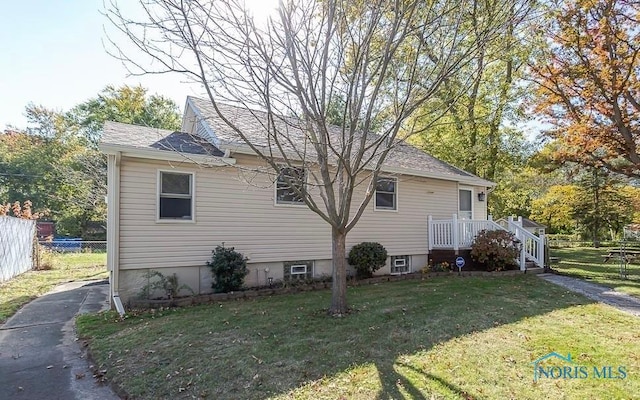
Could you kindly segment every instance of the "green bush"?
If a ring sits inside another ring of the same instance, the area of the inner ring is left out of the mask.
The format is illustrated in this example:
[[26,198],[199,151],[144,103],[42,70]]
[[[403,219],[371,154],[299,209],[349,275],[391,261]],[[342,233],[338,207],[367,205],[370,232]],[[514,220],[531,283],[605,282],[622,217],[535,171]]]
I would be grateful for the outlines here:
[[213,252],[212,260],[207,262],[212,272],[213,278],[212,287],[216,293],[224,292],[229,292],[238,290],[242,287],[245,276],[249,273],[246,262],[248,260],[240,253],[235,251],[233,247],[227,248],[222,245],[218,245]]
[[348,259],[348,263],[356,269],[356,276],[359,278],[367,278],[372,276],[374,272],[382,267],[386,264],[387,255],[387,251],[380,243],[374,242],[363,242],[352,247],[349,253]]
[[478,233],[471,248],[471,255],[472,259],[485,265],[487,271],[497,271],[513,269],[518,269],[517,261],[520,251],[520,243],[511,232],[500,230],[483,230]]

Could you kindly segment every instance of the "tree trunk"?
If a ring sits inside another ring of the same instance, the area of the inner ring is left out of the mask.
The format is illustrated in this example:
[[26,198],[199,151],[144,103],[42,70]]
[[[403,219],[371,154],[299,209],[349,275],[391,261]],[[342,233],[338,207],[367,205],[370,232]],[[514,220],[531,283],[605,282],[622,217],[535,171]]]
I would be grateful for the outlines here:
[[331,306],[328,313],[335,316],[344,314],[348,311],[346,296],[347,281],[346,270],[347,265],[346,258],[346,232],[332,227],[332,262],[333,266],[332,277],[332,297]]

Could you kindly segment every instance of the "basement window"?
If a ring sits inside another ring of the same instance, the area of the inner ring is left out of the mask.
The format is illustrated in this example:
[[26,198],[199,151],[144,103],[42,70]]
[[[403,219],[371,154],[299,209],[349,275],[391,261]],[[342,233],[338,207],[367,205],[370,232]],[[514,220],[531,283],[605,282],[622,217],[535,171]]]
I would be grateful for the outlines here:
[[289,280],[293,280],[300,279],[300,280],[309,279],[313,278],[314,262],[315,261],[309,260],[305,261],[292,261],[283,263],[284,266],[283,275],[285,281]]
[[410,272],[410,256],[391,256],[391,274],[404,274]]

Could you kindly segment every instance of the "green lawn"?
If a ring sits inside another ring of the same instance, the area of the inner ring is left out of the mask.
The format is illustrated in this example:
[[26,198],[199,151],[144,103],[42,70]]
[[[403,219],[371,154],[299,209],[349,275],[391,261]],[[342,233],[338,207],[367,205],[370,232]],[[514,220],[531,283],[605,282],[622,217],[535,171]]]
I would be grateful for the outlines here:
[[620,277],[620,266],[618,260],[612,259],[606,263],[603,262],[603,255],[607,254],[607,248],[601,248],[597,249],[591,248],[566,248],[562,249],[551,249],[551,256],[556,257],[560,257],[561,261],[551,267],[562,273],[578,277],[614,288],[617,290],[640,298],[640,265],[636,263],[629,264],[627,268],[628,276],[625,280]]
[[[330,291],[309,292],[138,314],[120,320],[113,312],[78,317],[78,333],[89,340],[92,354],[107,377],[138,399],[389,399],[535,399],[634,398],[640,391],[640,333],[638,319],[570,292],[530,275],[520,275],[515,277],[477,278],[440,277],[423,281],[405,281],[350,288],[348,296],[354,312],[343,318],[327,317],[324,307],[329,305]],[[569,352],[578,366],[624,366],[628,372],[627,379],[542,379],[534,383],[532,361],[553,351],[565,355]]]
[[95,279],[103,279],[107,277],[106,264],[106,253],[69,253],[65,254],[50,254],[47,259],[53,269],[38,271],[28,271],[0,285],[0,323],[4,322],[22,306],[35,298],[46,293],[59,284],[72,281]]

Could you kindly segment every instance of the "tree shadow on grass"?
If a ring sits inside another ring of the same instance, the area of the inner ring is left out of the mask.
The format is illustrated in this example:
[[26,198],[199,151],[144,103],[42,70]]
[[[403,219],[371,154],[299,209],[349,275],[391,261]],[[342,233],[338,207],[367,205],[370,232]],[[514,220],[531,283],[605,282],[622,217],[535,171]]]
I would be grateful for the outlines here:
[[[314,332],[313,336],[321,336],[327,332],[336,332],[335,338],[342,336],[338,331],[340,326],[379,351],[368,351],[364,349],[349,359],[334,359],[329,365],[321,366],[315,375],[306,376],[306,382],[323,377],[331,377],[354,365],[375,364],[381,388],[376,397],[380,400],[401,398],[426,399],[425,394],[409,379],[396,369],[399,365],[399,357],[421,351],[427,351],[437,344],[446,342],[452,339],[576,305],[593,303],[593,301],[545,282],[534,276],[518,276],[510,278],[464,278],[450,277],[427,282],[399,283],[405,286],[399,295],[393,288],[393,283],[380,285],[376,288],[356,288],[349,296],[355,308],[361,310],[343,320]],[[481,398],[466,392],[445,379],[407,365],[403,365],[446,388],[453,394],[466,399]],[[332,354],[340,354],[351,351],[353,347],[346,342],[334,344]],[[359,296],[359,290],[377,291],[377,301],[364,301]],[[361,328],[381,321],[385,323],[377,327],[377,335]],[[393,292],[395,297],[385,296]],[[311,349],[309,357],[314,357]]]
[[[387,283],[349,289],[349,296],[354,312],[345,318],[330,318],[318,308],[329,303],[330,291],[310,292],[207,306],[181,311],[169,320],[162,318],[144,325],[144,338],[137,329],[101,345],[114,353],[112,359],[126,357],[132,360],[126,376],[140,376],[136,368],[144,369],[147,380],[152,369],[158,376],[152,383],[160,385],[165,376],[181,368],[193,367],[192,363],[202,360],[204,368],[199,378],[183,394],[197,397],[202,389],[217,399],[262,399],[286,394],[300,388],[306,394],[292,393],[292,398],[318,397],[314,390],[324,391],[327,398],[338,398],[356,387],[362,381],[378,400],[404,398],[425,399],[427,394],[408,376],[397,370],[403,356],[429,351],[435,346],[456,338],[565,308],[594,302],[533,276],[521,275],[512,277],[490,278],[459,278],[454,276],[427,280]],[[479,398],[443,378],[413,367],[412,371],[454,395],[468,399]],[[133,341],[125,347],[141,351],[117,351],[116,346],[124,339]],[[174,361],[168,365],[158,364],[158,359],[184,359],[186,364]],[[151,347],[153,341],[161,338],[162,347]],[[312,394],[306,392],[304,385],[313,385]],[[142,392],[132,397],[148,398]],[[326,386],[327,380],[339,386]],[[153,354],[141,349],[153,348]],[[186,340],[185,327],[190,331]],[[147,381],[140,387],[149,387]]]
[[401,399],[405,397],[399,388],[402,388],[409,395],[411,399],[427,399],[413,383],[401,374],[400,374],[394,369],[395,359],[390,363],[386,363],[376,364],[376,366],[382,387],[376,398],[378,400],[397,399]]
[[[445,379],[433,374],[425,372],[405,363],[400,362],[395,364],[411,370],[418,374],[424,376],[428,380],[436,382],[440,385],[448,389],[451,393],[456,395],[466,400],[482,400],[483,398],[476,395],[473,395],[462,389],[458,386],[450,382]],[[422,394],[418,392],[419,397],[413,397],[411,398],[426,399]]]

